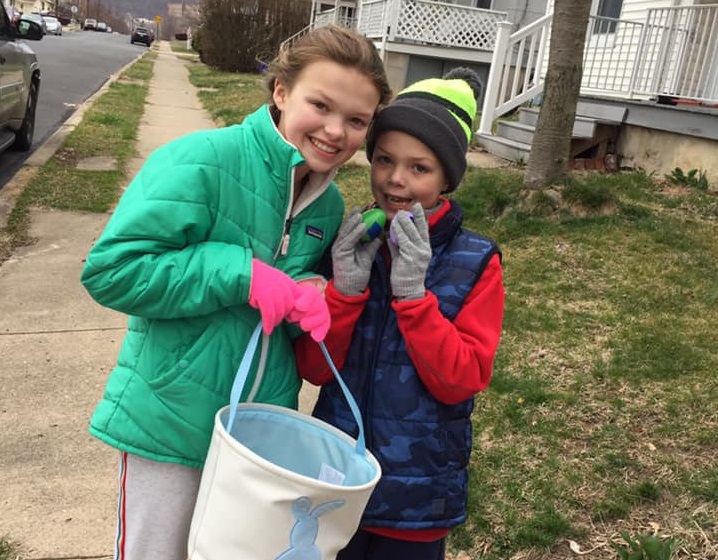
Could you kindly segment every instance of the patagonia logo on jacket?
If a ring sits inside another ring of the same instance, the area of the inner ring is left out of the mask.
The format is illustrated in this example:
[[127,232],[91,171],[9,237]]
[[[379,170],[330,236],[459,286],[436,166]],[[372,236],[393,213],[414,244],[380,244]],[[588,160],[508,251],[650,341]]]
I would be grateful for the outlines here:
[[324,232],[320,229],[312,226],[311,225],[307,225],[305,229],[306,236],[307,235],[313,237],[319,240],[323,240],[324,236]]

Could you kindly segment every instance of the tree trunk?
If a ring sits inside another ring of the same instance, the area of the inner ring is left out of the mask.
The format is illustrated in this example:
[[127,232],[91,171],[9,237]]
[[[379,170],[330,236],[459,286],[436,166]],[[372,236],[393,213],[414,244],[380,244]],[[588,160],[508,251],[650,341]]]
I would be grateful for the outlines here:
[[555,0],[553,21],[550,42],[549,58],[542,103],[524,179],[525,186],[534,189],[550,184],[567,176],[570,170],[570,158],[571,139],[582,76],[582,67],[591,0]]

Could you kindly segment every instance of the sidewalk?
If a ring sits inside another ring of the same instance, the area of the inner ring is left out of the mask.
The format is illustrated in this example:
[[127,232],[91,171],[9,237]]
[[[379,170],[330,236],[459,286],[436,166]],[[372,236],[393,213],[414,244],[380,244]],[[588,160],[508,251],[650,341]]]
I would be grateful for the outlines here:
[[[125,317],[92,302],[78,281],[85,256],[110,215],[74,213],[49,210],[33,213],[31,234],[39,242],[19,250],[0,267],[0,426],[0,534],[22,545],[23,558],[112,558],[116,499],[117,453],[87,434],[88,418],[102,393],[109,370],[113,367],[125,328]],[[215,127],[209,115],[202,109],[183,62],[173,55],[167,43],[161,42],[138,135],[137,158],[131,162],[130,177],[135,173],[153,150],[173,138],[198,129]]]

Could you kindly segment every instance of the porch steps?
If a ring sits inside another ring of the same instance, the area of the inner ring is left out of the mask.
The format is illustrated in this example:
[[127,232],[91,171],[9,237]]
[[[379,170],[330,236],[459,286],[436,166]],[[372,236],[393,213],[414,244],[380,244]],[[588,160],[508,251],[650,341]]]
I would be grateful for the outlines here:
[[[535,108],[523,107],[518,110],[518,120],[498,119],[495,134],[478,134],[478,142],[490,153],[507,160],[524,163],[528,161],[538,118],[539,110]],[[623,119],[626,114],[620,114],[619,108],[596,106],[588,104],[579,112],[578,106],[572,134],[572,157],[602,143],[598,153],[605,152],[605,143],[612,138],[612,131]]]
[[479,133],[477,137],[480,144],[485,150],[491,154],[506,160],[519,163],[527,163],[531,145],[521,142],[517,142],[497,135],[483,134]]
[[[576,138],[592,138],[596,131],[596,119],[591,115],[577,112],[574,123],[572,136]],[[529,126],[533,131],[538,121],[539,109],[526,107],[519,110],[519,122]],[[532,133],[529,143],[533,142],[533,135]]]

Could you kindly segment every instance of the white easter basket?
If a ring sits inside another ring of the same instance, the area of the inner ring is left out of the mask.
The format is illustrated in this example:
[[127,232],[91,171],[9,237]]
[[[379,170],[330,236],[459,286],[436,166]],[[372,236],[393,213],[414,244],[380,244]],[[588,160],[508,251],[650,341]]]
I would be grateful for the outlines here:
[[381,475],[381,469],[375,457],[365,449],[362,419],[357,406],[322,344],[322,349],[342,388],[360,429],[357,440],[325,422],[293,410],[268,404],[238,403],[261,332],[260,324],[252,335],[235,380],[229,404],[217,412],[210,447],[203,471],[189,536],[188,555],[189,560],[333,560],[355,533],[368,500]]

